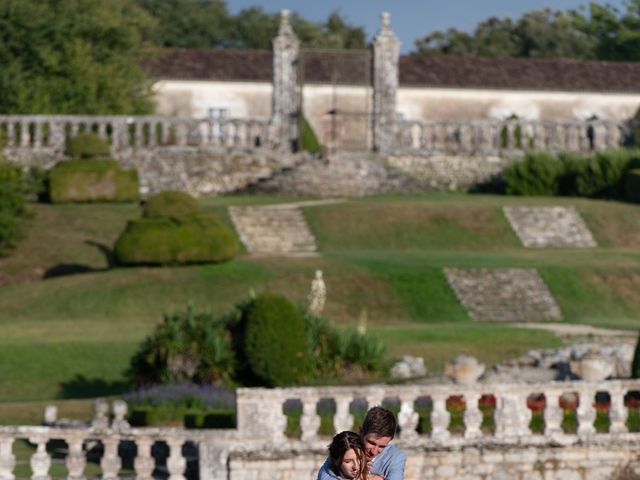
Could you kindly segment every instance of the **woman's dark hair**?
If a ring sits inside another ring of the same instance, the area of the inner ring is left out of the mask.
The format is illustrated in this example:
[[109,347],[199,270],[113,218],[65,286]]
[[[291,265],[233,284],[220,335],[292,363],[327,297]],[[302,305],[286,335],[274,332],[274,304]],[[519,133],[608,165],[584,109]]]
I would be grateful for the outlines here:
[[353,449],[359,461],[360,468],[357,477],[359,479],[366,479],[367,473],[367,464],[363,442],[361,438],[357,433],[349,431],[344,431],[334,436],[329,448],[329,456],[331,460],[331,470],[338,476],[343,475],[340,468],[345,454],[348,450]]

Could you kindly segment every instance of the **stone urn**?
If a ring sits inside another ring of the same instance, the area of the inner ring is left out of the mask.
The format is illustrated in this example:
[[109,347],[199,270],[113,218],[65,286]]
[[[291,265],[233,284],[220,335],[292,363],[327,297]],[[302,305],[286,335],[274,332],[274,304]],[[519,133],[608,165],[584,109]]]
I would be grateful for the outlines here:
[[585,355],[579,360],[570,362],[570,366],[571,372],[578,376],[585,381],[596,382],[604,380],[615,372],[615,363],[610,359],[594,352],[590,352]]
[[448,363],[445,367],[445,374],[455,382],[455,383],[463,385],[470,385],[476,382],[481,377],[485,370],[485,365],[478,362],[478,360],[474,357],[466,355],[460,355],[452,362]]

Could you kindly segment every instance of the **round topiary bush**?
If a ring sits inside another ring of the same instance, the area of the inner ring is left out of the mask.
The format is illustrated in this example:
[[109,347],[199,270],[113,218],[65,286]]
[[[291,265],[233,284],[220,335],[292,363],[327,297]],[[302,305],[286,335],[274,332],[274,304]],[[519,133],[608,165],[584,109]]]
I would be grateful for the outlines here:
[[199,213],[176,218],[161,217],[145,218],[129,221],[125,230],[117,240],[114,249],[115,260],[122,265],[162,265],[221,262],[232,258],[239,252],[239,244],[234,232],[211,213]]
[[157,194],[149,198],[146,203],[143,210],[143,216],[148,218],[163,217],[177,218],[186,215],[192,214],[199,211],[199,207],[196,200],[186,193],[177,191],[166,191]]
[[108,141],[95,133],[83,133],[67,140],[65,154],[70,157],[76,159],[87,159],[107,157],[110,155],[110,147]]
[[269,386],[281,386],[294,385],[304,380],[310,369],[310,356],[305,321],[302,315],[285,297],[275,294],[262,294],[257,297],[247,310],[244,337],[244,351],[247,362],[252,372],[260,381]]

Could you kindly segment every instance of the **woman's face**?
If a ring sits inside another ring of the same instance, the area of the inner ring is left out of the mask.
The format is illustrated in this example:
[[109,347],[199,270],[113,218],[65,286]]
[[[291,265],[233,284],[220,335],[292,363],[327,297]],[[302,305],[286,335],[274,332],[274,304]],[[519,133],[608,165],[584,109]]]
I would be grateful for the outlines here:
[[354,449],[350,449],[345,452],[340,467],[342,474],[345,478],[352,479],[356,477],[360,469],[360,465],[358,457]]

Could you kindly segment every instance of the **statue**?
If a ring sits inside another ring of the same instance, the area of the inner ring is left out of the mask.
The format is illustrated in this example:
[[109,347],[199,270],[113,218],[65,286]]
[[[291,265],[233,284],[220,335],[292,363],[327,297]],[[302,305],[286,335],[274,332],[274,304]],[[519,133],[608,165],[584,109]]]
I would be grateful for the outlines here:
[[323,274],[321,270],[316,270],[314,279],[311,284],[311,289],[308,298],[309,303],[308,308],[311,313],[315,315],[320,315],[324,307],[326,296],[326,287],[323,278]]

